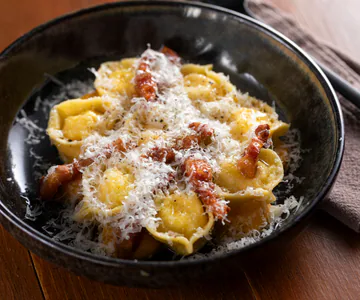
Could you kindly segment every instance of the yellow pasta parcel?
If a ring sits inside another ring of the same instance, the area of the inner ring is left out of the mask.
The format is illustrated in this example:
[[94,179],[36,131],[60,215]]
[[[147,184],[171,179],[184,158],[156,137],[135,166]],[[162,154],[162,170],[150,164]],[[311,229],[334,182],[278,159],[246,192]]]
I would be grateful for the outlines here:
[[280,183],[284,175],[284,170],[282,162],[278,155],[273,150],[267,149],[261,149],[259,156],[259,160],[257,163],[257,170],[255,178],[249,178],[245,176],[238,170],[236,161],[230,161],[224,162],[221,166],[221,170],[216,179],[216,183],[221,187],[224,188],[233,193],[244,190],[249,187],[256,188],[262,188],[266,190],[272,191],[274,187]]
[[[93,197],[89,197],[89,195],[85,195],[81,202],[75,207],[74,219],[80,222],[88,220],[96,220],[101,221],[106,218],[114,216],[121,211],[123,202],[134,187],[133,185],[134,179],[133,175],[117,168],[109,168],[104,171],[98,183],[93,188],[96,192]],[[85,181],[89,181],[89,177],[94,172],[90,171],[89,174],[84,172],[83,176]]]
[[189,98],[192,100],[215,101],[219,99],[219,97],[223,97],[230,93],[234,92],[236,89],[223,74],[212,71],[212,65],[205,65],[203,66],[191,64],[187,64],[182,67],[181,71],[184,76],[184,86]]
[[[96,91],[80,98],[65,101],[52,108],[47,131],[51,140],[66,163],[79,158],[79,163],[50,169],[42,184],[46,183],[44,190],[56,193],[62,192],[75,208],[71,216],[72,220],[96,229],[91,239],[105,255],[127,259],[149,259],[163,246],[182,256],[188,256],[198,251],[210,238],[223,243],[229,236],[234,241],[271,227],[274,216],[272,207],[276,200],[273,190],[284,178],[284,167],[289,161],[290,154],[286,144],[279,138],[287,133],[290,125],[280,120],[274,108],[263,102],[238,91],[225,74],[214,72],[212,65],[180,64],[177,59],[167,59],[165,55],[149,49],[141,57],[103,63],[95,73],[96,77],[94,84]],[[144,88],[151,90],[151,98],[139,97],[141,88],[136,92],[135,75],[146,74]],[[258,140],[254,139],[256,129],[260,125],[268,125],[270,132],[258,130]],[[245,172],[245,168],[252,163],[251,158],[256,162],[256,172]],[[186,166],[187,158],[193,158],[205,163]],[[274,148],[266,149],[272,138]],[[146,68],[138,68],[140,62],[147,64]],[[240,161],[240,154],[250,156]],[[238,164],[245,167],[240,170]]]
[[270,137],[272,137],[274,142],[277,141],[280,136],[284,136],[287,132],[289,128],[289,124],[283,122],[277,119],[274,115],[267,112],[263,112],[257,109],[253,108],[247,108],[243,107],[236,110],[233,115],[233,120],[230,124],[231,129],[231,133],[233,137],[241,142],[249,140],[254,132],[254,130],[258,125],[263,124],[268,124],[270,127]]
[[153,237],[159,241],[166,244],[178,254],[183,255],[189,255],[193,253],[203,246],[206,241],[206,237],[210,234],[214,224],[214,218],[212,213],[206,213],[201,202],[194,192],[187,193],[179,192],[175,192],[169,196],[156,199],[155,200],[158,206],[158,216],[160,219],[160,223],[157,228],[147,227],[148,230]]
[[261,188],[247,188],[247,189],[233,193],[225,192],[220,193],[220,197],[228,201],[229,201],[230,212],[227,217],[228,221],[223,225],[217,226],[216,231],[219,239],[224,235],[230,235],[234,238],[239,239],[245,236],[252,230],[259,230],[268,224],[270,216],[270,204],[274,202],[276,198],[272,192]]
[[74,99],[65,101],[55,106],[51,109],[47,132],[51,141],[57,148],[61,157],[64,162],[69,162],[78,157],[82,146],[82,141],[94,132],[102,114],[111,106],[111,102],[100,97],[92,97],[94,98],[82,99]]
[[109,95],[113,96],[124,95],[130,98],[134,97],[135,93],[135,87],[133,81],[135,74],[135,68],[134,66],[137,60],[138,59],[133,58],[129,58],[119,61],[107,62],[102,64],[97,72],[96,81],[95,79],[94,85],[97,91],[101,95]]

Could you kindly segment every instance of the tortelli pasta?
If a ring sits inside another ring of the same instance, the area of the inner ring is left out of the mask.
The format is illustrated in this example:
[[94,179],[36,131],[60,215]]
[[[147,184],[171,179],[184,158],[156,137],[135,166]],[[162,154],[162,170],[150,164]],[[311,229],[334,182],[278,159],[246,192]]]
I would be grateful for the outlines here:
[[105,250],[106,255],[131,259],[148,259],[166,246],[181,256],[193,254],[209,241],[232,235],[236,231],[235,238],[240,239],[252,231],[265,228],[269,222],[271,208],[277,200],[272,191],[284,178],[283,162],[277,152],[286,158],[286,150],[276,151],[281,142],[280,137],[287,133],[290,124],[282,122],[272,107],[239,91],[224,74],[215,72],[212,65],[182,64],[180,57],[171,49],[164,47],[159,51],[148,49],[138,58],[128,58],[118,61],[103,63],[95,73],[96,77],[94,84],[96,91],[79,99],[71,99],[54,106],[51,111],[47,132],[65,164],[51,167],[41,181],[40,195],[43,200],[61,199],[74,207],[72,219],[79,223],[91,224],[97,228],[93,239]]

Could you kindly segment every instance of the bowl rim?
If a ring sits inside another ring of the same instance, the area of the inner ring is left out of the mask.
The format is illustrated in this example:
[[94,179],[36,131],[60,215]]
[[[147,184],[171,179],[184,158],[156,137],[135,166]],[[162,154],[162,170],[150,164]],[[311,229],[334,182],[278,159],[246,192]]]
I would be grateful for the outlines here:
[[308,206],[297,216],[290,223],[286,224],[273,233],[257,242],[238,249],[211,256],[207,256],[192,260],[160,261],[145,261],[129,260],[102,256],[83,251],[54,240],[32,227],[14,214],[4,205],[0,198],[0,213],[2,217],[9,221],[10,224],[21,230],[21,232],[29,236],[50,249],[56,250],[64,254],[75,258],[110,267],[126,266],[139,267],[139,266],[150,267],[193,266],[208,263],[215,260],[220,261],[236,256],[251,249],[264,246],[295,226],[309,215],[324,197],[329,193],[339,171],[343,156],[344,148],[344,126],[340,103],[329,81],[320,68],[309,55],[290,39],[271,27],[259,21],[238,12],[214,5],[210,4],[195,2],[177,1],[151,1],[141,0],[139,1],[128,1],[104,4],[82,9],[74,12],[62,15],[38,26],[21,36],[3,50],[0,54],[0,59],[5,59],[15,49],[20,46],[32,37],[61,22],[93,12],[110,10],[116,8],[135,6],[145,6],[188,7],[201,8],[226,14],[247,23],[247,25],[261,31],[272,38],[277,40],[281,43],[295,52],[310,69],[319,81],[330,103],[336,126],[336,130],[338,134],[337,149],[334,162],[329,175],[326,181]]

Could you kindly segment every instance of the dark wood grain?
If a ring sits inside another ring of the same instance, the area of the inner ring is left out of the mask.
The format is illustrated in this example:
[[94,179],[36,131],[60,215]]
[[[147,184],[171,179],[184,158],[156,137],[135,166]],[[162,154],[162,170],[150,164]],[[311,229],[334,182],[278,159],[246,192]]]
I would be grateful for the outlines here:
[[111,0],[63,0],[59,1],[51,0],[24,0],[14,1],[0,0],[0,26],[1,30],[0,41],[0,48],[1,50],[11,43],[13,41],[25,33],[33,28],[58,16],[77,10],[91,6],[108,2],[115,2]]
[[200,285],[196,287],[188,287],[158,290],[140,289],[116,287],[92,281],[75,275],[58,266],[49,263],[33,255],[34,262],[46,299],[108,299],[160,299],[240,299],[306,299],[356,299],[360,291],[360,240],[358,235],[323,212],[317,212],[310,220],[308,228],[296,238],[284,253],[272,253],[267,262],[260,265],[255,262],[245,269],[245,273],[240,269],[236,277],[226,284],[212,285]]
[[142,289],[119,287],[108,285],[77,276],[60,267],[44,261],[35,255],[33,256],[35,267],[39,277],[45,297],[52,300],[73,299],[120,299],[124,300],[129,299],[196,299],[200,300],[213,299],[239,299],[240,294],[242,299],[254,299],[253,293],[250,287],[243,271],[240,269],[236,277],[234,277],[232,282],[220,285],[198,285],[190,287],[186,287],[155,290],[157,289]]
[[318,212],[312,217],[310,225],[291,245],[283,255],[274,255],[266,264],[247,269],[246,272],[252,286],[259,296],[264,299],[356,299],[360,291],[360,240],[357,234],[323,212]]
[[[23,247],[0,226],[0,299],[43,299],[40,285],[46,299],[200,299],[354,299],[358,299],[360,292],[360,240],[358,235],[324,213],[318,212],[310,220],[309,226],[291,245],[284,253],[273,254],[267,262],[260,265],[256,263],[244,270],[239,270],[238,275],[225,285],[201,285],[194,287],[154,290],[115,287],[92,281],[75,275],[62,268],[49,263],[32,254],[35,270],[28,251]],[[360,18],[353,17],[360,5],[360,1],[350,0],[315,0],[311,1],[295,0],[269,0],[287,12],[293,14],[295,18],[314,33],[357,58],[360,39],[357,33],[360,23]],[[59,15],[89,6],[112,1],[96,0],[29,0],[11,1],[1,0],[0,5],[0,28],[3,29],[0,36],[0,49],[5,47],[16,38],[36,26]],[[324,14],[324,5],[328,8]]]
[[0,299],[8,300],[15,299],[31,299],[35,300],[39,299],[43,299],[42,293],[36,276],[28,250],[26,249],[18,242],[0,225]]

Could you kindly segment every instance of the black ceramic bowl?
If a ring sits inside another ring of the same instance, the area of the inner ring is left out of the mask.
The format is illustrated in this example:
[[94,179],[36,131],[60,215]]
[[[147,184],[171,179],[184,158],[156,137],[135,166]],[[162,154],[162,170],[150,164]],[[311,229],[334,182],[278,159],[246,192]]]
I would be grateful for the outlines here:
[[[237,13],[209,5],[169,2],[124,2],[91,8],[62,17],[36,28],[16,41],[2,52],[0,59],[0,122],[2,133],[0,144],[0,220],[7,230],[29,249],[44,258],[94,279],[121,285],[157,287],[183,283],[206,277],[227,269],[268,251],[271,245],[281,246],[293,236],[306,223],[305,218],[327,194],[333,184],[341,162],[344,136],[341,112],[338,101],[328,81],[309,56],[288,39],[265,25]],[[50,208],[34,221],[25,218],[27,202],[35,201],[37,183],[34,175],[33,158],[30,154],[30,148],[56,163],[56,152],[45,137],[38,145],[29,145],[24,141],[29,132],[14,121],[22,106],[29,118],[38,121],[38,126],[46,127],[46,119],[34,110],[37,96],[46,97],[58,89],[57,85],[48,81],[45,74],[50,74],[65,82],[73,77],[83,79],[93,76],[86,69],[107,60],[138,55],[143,52],[149,42],[155,50],[164,44],[174,49],[186,60],[198,63],[213,63],[216,70],[230,74],[232,80],[241,89],[270,102],[275,101],[284,118],[291,122],[292,127],[300,130],[302,135],[302,148],[311,150],[303,154],[303,162],[296,175],[306,179],[291,192],[297,197],[304,196],[304,200],[297,212],[288,219],[282,228],[260,242],[222,256],[194,261],[132,261],[103,257],[72,248],[62,243],[52,240],[43,228],[44,220],[54,216]]]

